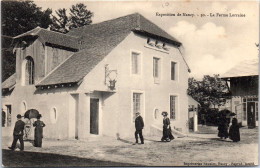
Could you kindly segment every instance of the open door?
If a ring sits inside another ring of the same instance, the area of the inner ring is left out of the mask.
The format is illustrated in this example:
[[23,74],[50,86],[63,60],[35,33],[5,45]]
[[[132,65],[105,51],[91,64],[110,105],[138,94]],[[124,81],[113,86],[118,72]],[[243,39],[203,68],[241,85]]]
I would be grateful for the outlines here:
[[92,99],[91,97],[90,102],[90,132],[91,134],[95,134],[98,135],[99,133],[99,99]]
[[247,113],[248,119],[247,117],[248,128],[255,128],[256,124],[255,117],[255,102],[247,102]]

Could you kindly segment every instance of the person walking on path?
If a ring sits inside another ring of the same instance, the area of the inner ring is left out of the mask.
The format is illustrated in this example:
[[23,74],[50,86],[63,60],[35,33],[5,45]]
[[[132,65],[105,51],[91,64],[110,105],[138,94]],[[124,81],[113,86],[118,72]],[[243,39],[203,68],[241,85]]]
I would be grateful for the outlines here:
[[34,122],[33,125],[35,128],[34,142],[34,146],[37,147],[42,147],[43,130],[43,126],[44,128],[45,126],[44,122],[40,120],[41,116],[41,115],[40,113],[37,117],[37,121]]
[[136,113],[135,125],[136,131],[135,130],[135,135],[136,143],[138,143],[138,133],[141,141],[141,144],[144,144],[144,139],[142,134],[142,130],[144,126],[143,118],[141,117],[139,112]]
[[218,135],[221,139],[225,139],[228,138],[228,129],[229,123],[227,119],[225,114],[221,113],[219,118],[218,125],[218,131],[219,129]]
[[5,127],[6,117],[6,113],[2,108],[2,127]]
[[161,141],[165,141],[169,142],[174,139],[174,138],[171,132],[170,121],[171,120],[167,117],[168,113],[166,112],[162,112],[163,118],[164,116],[163,121],[163,138],[162,136]]
[[232,121],[232,125],[230,126],[229,133],[229,137],[232,141],[233,139],[233,142],[237,142],[240,141],[240,135],[238,121],[236,118],[233,118]]
[[20,146],[20,151],[23,151],[24,149],[24,140],[23,142],[24,129],[25,123],[20,119],[22,118],[20,114],[18,114],[17,117],[17,121],[16,121],[13,133],[13,139],[12,146],[7,148],[10,148],[8,149],[15,150],[16,145],[19,138]]

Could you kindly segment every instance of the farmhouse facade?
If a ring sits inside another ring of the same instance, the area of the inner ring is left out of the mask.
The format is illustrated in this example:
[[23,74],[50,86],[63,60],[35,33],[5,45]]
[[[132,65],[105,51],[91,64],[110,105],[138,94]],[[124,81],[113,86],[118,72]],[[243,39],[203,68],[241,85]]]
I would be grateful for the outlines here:
[[231,100],[229,100],[230,107],[231,111],[236,113],[236,119],[237,117],[239,123],[243,126],[248,126],[248,128],[253,128],[257,126],[258,126],[258,85],[259,87],[258,80],[259,82],[258,75],[258,61],[257,59],[255,60],[250,60],[244,61],[237,65],[221,76],[222,79],[227,81],[231,94]]
[[44,130],[44,137],[62,139],[83,139],[95,135],[101,135],[127,137],[132,137],[134,132],[134,118],[136,112],[140,112],[145,124],[144,131],[146,135],[152,134],[154,129],[162,128],[162,122],[161,111],[167,111],[171,120],[172,127],[184,133],[188,133],[188,97],[186,93],[188,86],[188,74],[189,68],[182,54],[182,44],[159,27],[137,13],[107,21],[74,29],[65,34],[50,31],[38,27],[14,38],[14,51],[16,55],[16,73],[2,83],[2,107],[6,115],[6,124],[2,128],[2,136],[11,136],[17,114],[24,116],[25,112],[33,108],[41,113],[46,126]]

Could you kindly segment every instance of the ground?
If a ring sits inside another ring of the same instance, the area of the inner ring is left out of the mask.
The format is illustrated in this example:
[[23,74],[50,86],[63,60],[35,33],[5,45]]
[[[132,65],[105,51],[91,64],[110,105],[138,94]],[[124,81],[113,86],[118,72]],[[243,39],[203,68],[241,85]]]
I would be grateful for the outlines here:
[[25,151],[21,152],[17,149],[13,151],[7,149],[11,144],[12,138],[2,137],[2,164],[5,166],[20,166],[27,167],[31,166],[35,167],[40,166],[46,166],[50,167],[59,166],[63,167],[66,166],[189,166],[194,166],[198,165],[207,166],[233,166],[258,165],[258,128],[252,129],[248,129],[245,127],[240,129],[241,137],[241,142],[235,143],[229,140],[220,140],[217,136],[217,127],[207,126],[201,127],[200,125],[198,133],[192,133],[185,137],[179,137],[176,135],[174,140],[170,142],[160,142],[160,137],[146,137],[144,145],[138,144],[133,146],[134,138],[124,139],[117,139],[110,137],[92,137],[87,140],[59,140],[43,139],[43,148],[34,148],[30,142],[25,142]]

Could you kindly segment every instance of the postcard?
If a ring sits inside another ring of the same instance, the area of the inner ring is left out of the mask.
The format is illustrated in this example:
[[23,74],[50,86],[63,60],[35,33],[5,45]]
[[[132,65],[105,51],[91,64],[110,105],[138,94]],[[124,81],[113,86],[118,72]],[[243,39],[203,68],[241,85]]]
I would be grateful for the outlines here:
[[76,167],[109,166],[113,167],[138,166],[191,166],[195,167],[208,166],[258,166],[258,117],[259,27],[259,1],[253,1],[127,1],[7,1],[1,2],[2,29],[1,33],[2,51],[1,55],[2,87],[1,103],[2,107],[1,133],[2,167]]

